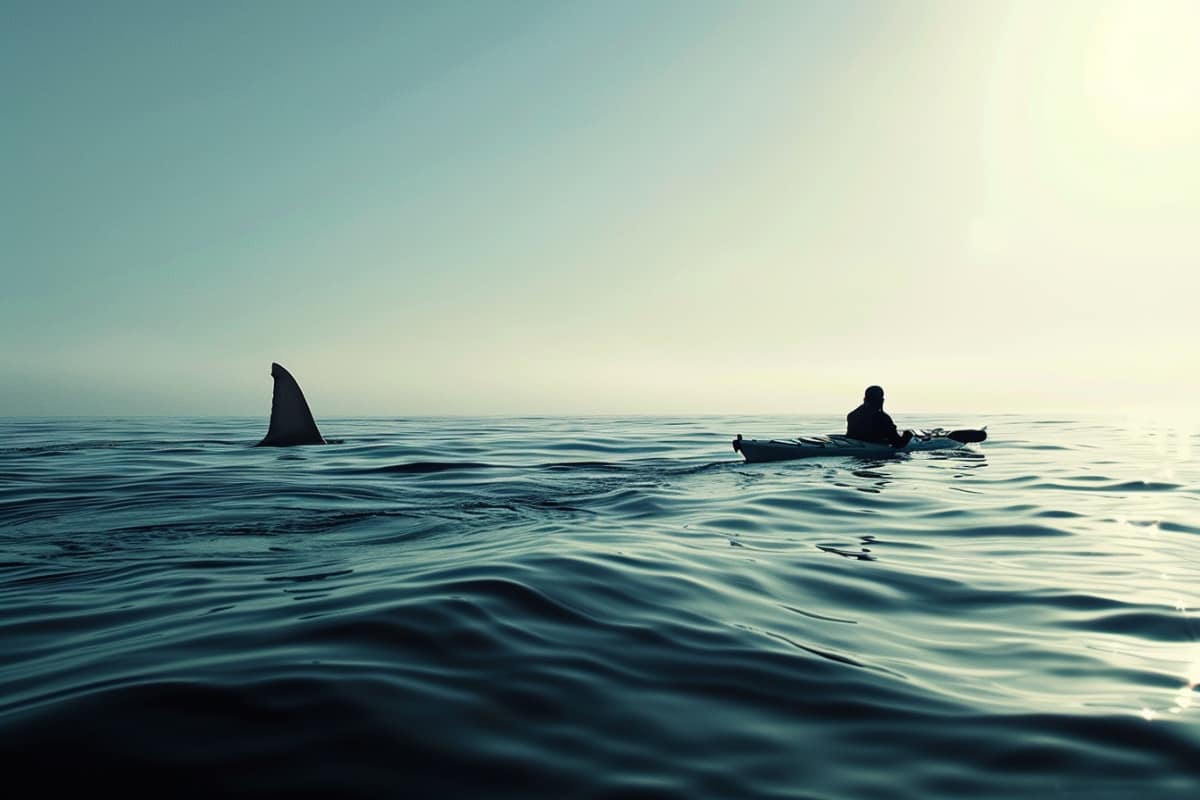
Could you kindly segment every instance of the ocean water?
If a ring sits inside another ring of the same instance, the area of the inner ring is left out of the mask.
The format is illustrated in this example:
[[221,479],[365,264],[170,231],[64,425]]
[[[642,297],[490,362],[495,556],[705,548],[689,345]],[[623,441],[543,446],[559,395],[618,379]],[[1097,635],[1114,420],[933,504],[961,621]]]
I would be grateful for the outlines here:
[[903,426],[989,427],[989,441],[966,449],[877,459],[827,458],[757,465],[742,463],[729,440],[839,431],[836,417],[323,419],[330,447],[254,448],[266,420],[238,418],[0,419],[0,760],[10,787],[30,779],[38,789],[143,790],[173,797],[877,798],[1200,797],[1200,482],[1195,431],[1125,419],[914,419],[896,415]]

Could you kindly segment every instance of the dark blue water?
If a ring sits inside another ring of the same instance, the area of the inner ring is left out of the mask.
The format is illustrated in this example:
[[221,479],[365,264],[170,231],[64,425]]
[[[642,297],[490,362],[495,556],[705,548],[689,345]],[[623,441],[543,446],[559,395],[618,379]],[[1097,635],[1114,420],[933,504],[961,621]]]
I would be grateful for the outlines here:
[[137,788],[180,796],[731,798],[1190,797],[1200,791],[1200,618],[1200,437],[1191,431],[1119,420],[902,419],[909,426],[989,427],[990,441],[961,452],[921,453],[874,461],[840,458],[744,465],[728,440],[838,431],[835,417],[333,419],[321,427],[342,445],[253,449],[266,427],[262,419],[0,419],[0,757],[10,786],[27,777],[47,792],[80,782],[91,790]]

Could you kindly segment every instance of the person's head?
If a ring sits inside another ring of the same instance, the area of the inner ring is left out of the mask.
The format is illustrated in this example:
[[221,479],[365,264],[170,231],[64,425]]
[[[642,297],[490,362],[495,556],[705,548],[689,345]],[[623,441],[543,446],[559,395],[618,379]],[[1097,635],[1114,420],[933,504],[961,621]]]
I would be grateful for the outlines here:
[[884,400],[884,390],[879,386],[873,385],[866,388],[864,395],[864,402],[869,405],[882,407]]

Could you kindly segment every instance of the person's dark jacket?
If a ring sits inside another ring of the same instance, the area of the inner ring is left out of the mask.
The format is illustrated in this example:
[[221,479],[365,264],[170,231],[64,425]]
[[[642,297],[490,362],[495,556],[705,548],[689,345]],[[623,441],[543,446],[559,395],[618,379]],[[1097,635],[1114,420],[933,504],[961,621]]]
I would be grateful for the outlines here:
[[847,436],[862,441],[891,445],[897,447],[905,445],[912,437],[912,433],[907,431],[901,436],[892,419],[881,407],[868,405],[864,403],[847,415]]

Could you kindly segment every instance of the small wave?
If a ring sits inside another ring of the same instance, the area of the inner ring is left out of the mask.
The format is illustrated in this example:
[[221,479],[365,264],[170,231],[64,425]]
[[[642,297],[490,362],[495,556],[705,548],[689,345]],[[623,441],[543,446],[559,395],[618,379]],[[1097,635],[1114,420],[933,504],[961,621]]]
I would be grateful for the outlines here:
[[[1044,482],[1035,484],[1030,488],[1075,491],[1100,492],[1164,492],[1177,490],[1183,488],[1181,484],[1169,482],[1137,480],[1121,481],[1114,481],[1098,476],[1080,476],[1069,482]],[[1087,482],[1082,484],[1074,481]],[[1110,482],[1100,483],[1106,480]]]
[[1059,623],[1062,627],[1111,634],[1135,635],[1139,638],[1160,642],[1192,643],[1195,637],[1187,618],[1177,613],[1167,613],[1156,610],[1122,610],[1105,613],[1090,612],[1086,617]]
[[675,468],[667,470],[665,473],[673,476],[684,476],[731,469],[740,466],[743,462],[735,460],[728,460]]
[[1159,528],[1164,531],[1195,534],[1200,534],[1200,527],[1172,521],[1164,520],[1158,523]]
[[369,472],[411,474],[435,473],[458,470],[475,470],[496,468],[496,465],[473,462],[414,462],[371,468],[362,471]]
[[621,471],[627,468],[623,465],[609,462],[599,461],[581,461],[577,462],[554,462],[540,465],[539,468],[550,471],[585,470],[594,471]]
[[1018,523],[1014,524],[988,525],[978,525],[951,527],[944,530],[944,534],[957,537],[1000,538],[1032,538],[1055,537],[1068,537],[1072,535],[1071,531],[1045,525],[1040,525],[1029,523]]
[[856,620],[840,618],[811,612],[781,603],[779,607],[796,614],[818,620],[846,624],[858,624]]
[[273,576],[266,577],[265,580],[269,582],[280,582],[303,583],[318,581],[323,581],[330,578],[346,576],[354,573],[353,569],[340,569],[295,575]]
[[14,455],[19,456],[51,456],[75,454],[86,450],[119,448],[123,446],[135,446],[140,449],[161,445],[172,444],[167,442],[152,442],[140,441],[136,443],[130,442],[101,440],[103,441],[94,441],[66,442],[61,443],[0,448],[0,456]]

